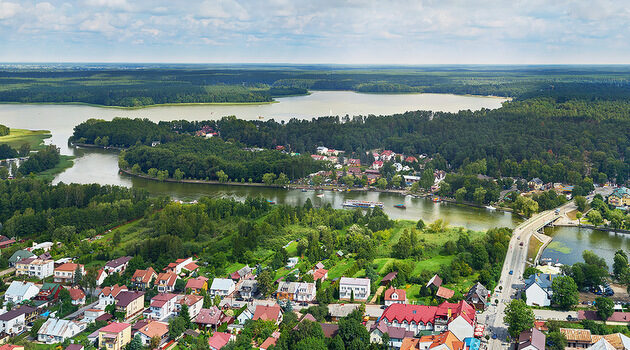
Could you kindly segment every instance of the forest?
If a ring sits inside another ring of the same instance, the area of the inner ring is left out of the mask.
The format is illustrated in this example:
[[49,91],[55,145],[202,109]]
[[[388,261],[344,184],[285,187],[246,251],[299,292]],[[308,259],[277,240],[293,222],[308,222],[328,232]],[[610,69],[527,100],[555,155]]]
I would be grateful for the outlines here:
[[43,103],[84,103],[108,106],[139,107],[157,104],[188,103],[232,103],[271,102],[274,97],[306,94],[310,90],[346,90],[375,93],[409,93],[422,92],[489,95],[523,98],[538,96],[585,98],[593,99],[626,98],[630,96],[630,83],[628,79],[628,68],[619,66],[437,66],[429,67],[371,66],[355,67],[351,66],[247,65],[216,66],[208,65],[171,65],[160,67],[125,67],[107,66],[99,68],[7,69],[0,71],[0,102]]

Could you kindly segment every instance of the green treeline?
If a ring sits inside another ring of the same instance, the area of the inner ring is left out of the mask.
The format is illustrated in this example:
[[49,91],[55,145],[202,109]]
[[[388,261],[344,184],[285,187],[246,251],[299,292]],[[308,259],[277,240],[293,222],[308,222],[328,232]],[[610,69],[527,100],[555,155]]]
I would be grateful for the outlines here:
[[151,145],[153,141],[166,142],[173,141],[179,138],[179,135],[171,131],[168,126],[162,124],[158,125],[147,119],[141,119],[115,118],[111,121],[95,119],[90,119],[76,126],[70,141],[78,143],[99,145],[104,147],[111,146],[126,148],[138,144]]
[[51,185],[35,179],[24,178],[20,179],[0,181],[0,222],[2,226],[1,234],[11,237],[34,238],[41,240],[56,240],[76,243],[85,236],[86,231],[96,229],[101,231],[135,218],[143,216],[149,208],[156,209],[162,206],[160,199],[149,199],[146,191],[113,186],[66,184]]
[[0,136],[5,136],[9,134],[10,132],[10,128],[4,125],[0,124]]
[[26,175],[33,173],[38,173],[50,169],[54,168],[60,161],[60,152],[58,148],[54,145],[50,145],[45,148],[35,153],[30,155],[28,159],[19,166],[18,170],[21,174]]
[[627,99],[630,95],[629,71],[627,67],[585,66],[546,67],[542,66],[480,67],[455,66],[451,67],[401,67],[277,66],[249,67],[233,66],[234,67],[139,68],[18,70],[0,71],[0,102],[86,103],[110,106],[139,107],[156,104],[179,103],[224,103],[271,102],[273,97],[305,94],[310,90],[347,90],[376,93],[402,93],[425,92],[505,96],[519,98],[528,98],[541,96],[571,98],[606,99]]

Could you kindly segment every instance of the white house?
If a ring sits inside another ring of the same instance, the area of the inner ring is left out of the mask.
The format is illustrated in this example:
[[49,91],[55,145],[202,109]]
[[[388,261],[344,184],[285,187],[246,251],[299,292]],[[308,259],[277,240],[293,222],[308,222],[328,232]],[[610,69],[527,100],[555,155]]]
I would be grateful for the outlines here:
[[105,264],[104,269],[108,274],[117,273],[122,274],[125,270],[128,265],[129,261],[133,258],[129,256],[125,256],[110,261]]
[[13,309],[1,315],[0,316],[0,332],[8,334],[12,336],[17,335],[21,333],[25,330],[26,320],[26,315],[32,313],[37,309],[27,306],[21,306],[23,307]]
[[[457,338],[462,340],[465,338],[473,337],[474,333],[474,325],[470,317],[468,318],[464,315],[460,314],[449,322],[447,326],[447,329],[454,334]],[[474,315],[471,316],[474,317]]]
[[199,295],[179,295],[176,303],[177,313],[179,313],[183,305],[187,305],[190,318],[193,319],[199,314],[203,306],[203,297]]
[[549,306],[551,302],[552,291],[551,287],[553,279],[558,276],[556,275],[537,273],[525,280],[524,292],[526,296],[526,304],[532,306],[534,305],[539,306]]
[[253,297],[253,296],[257,291],[258,284],[257,281],[252,279],[253,280],[246,280],[242,281],[239,287],[239,293],[242,298],[248,299]]
[[289,258],[287,263],[286,268],[291,269],[295,267],[299,261],[299,257],[291,257]]
[[107,272],[103,269],[99,269],[97,272],[96,283],[97,286],[101,286],[104,281],[108,276]]
[[68,339],[73,337],[85,330],[86,326],[86,323],[55,318],[48,318],[42,325],[38,333],[38,341],[47,344],[61,343]]
[[116,303],[116,297],[120,292],[129,290],[126,286],[120,286],[117,284],[113,286],[103,288],[99,294],[99,299],[98,308],[103,309],[108,305]]
[[158,321],[166,320],[171,316],[175,314],[176,308],[177,294],[165,293],[163,294],[159,294],[152,298],[150,304],[149,308],[144,311],[144,316],[150,319]]
[[94,322],[96,321],[94,320],[106,312],[105,311],[101,309],[88,309],[84,311],[84,316],[83,321],[87,323],[90,323]]
[[238,316],[237,317],[239,324],[245,324],[246,321],[252,319],[256,309],[256,306],[252,304],[248,304],[247,308]]
[[26,249],[32,252],[35,250],[41,249],[45,252],[48,252],[53,246],[54,245],[53,242],[47,242],[37,243],[33,242],[32,247]]
[[216,278],[213,281],[209,291],[210,295],[216,296],[217,295],[223,297],[227,296],[234,292],[236,285],[232,279]]
[[24,301],[29,300],[36,296],[41,289],[31,282],[13,281],[8,288],[5,293],[4,297],[5,303],[9,303],[18,304]]
[[385,291],[384,296],[384,306],[388,306],[395,303],[406,304],[407,302],[406,295],[406,291],[403,289],[396,289],[392,287],[391,287]]
[[370,279],[366,278],[355,278],[341,277],[339,287],[339,300],[351,300],[352,296],[357,301],[367,301],[371,292],[370,287]]
[[28,258],[19,261],[15,263],[16,275],[25,275],[31,277],[35,277],[39,279],[43,279],[47,277],[52,276],[54,271],[54,260],[44,260],[36,258]]

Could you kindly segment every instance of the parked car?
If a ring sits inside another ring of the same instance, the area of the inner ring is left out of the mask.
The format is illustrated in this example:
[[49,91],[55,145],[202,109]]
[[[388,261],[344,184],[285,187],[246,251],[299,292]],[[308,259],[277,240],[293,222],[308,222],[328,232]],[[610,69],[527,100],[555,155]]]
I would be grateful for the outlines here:
[[509,273],[511,275],[513,275],[513,270],[510,270]]

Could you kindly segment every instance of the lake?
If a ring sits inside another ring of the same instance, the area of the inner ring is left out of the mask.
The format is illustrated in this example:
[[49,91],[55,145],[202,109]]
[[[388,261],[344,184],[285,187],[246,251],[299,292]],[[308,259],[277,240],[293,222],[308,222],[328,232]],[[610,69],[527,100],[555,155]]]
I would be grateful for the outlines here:
[[582,262],[582,252],[585,250],[591,250],[597,255],[605,259],[611,270],[614,255],[617,250],[622,249],[627,252],[630,251],[630,235],[627,234],[573,227],[546,227],[544,233],[554,238],[542,253],[541,258],[550,258],[554,262],[559,262],[566,265],[571,265],[577,262]]
[[[72,134],[74,126],[90,118],[111,119],[115,117],[147,118],[154,121],[179,119],[196,120],[218,119],[227,115],[234,115],[240,119],[288,120],[292,118],[310,118],[328,115],[386,115],[415,110],[426,110],[456,112],[463,109],[477,110],[483,108],[498,108],[506,100],[501,98],[442,94],[364,94],[342,91],[316,91],[306,96],[278,98],[276,103],[253,105],[216,105],[160,106],[133,110],[76,105],[35,105],[13,104],[0,105],[0,123],[16,128],[51,130],[53,137],[46,142],[59,146],[63,154],[76,156],[74,166],[56,177],[53,183],[99,183],[144,188],[154,195],[166,195],[183,200],[193,200],[201,196],[243,198],[250,196],[262,196],[281,204],[297,205],[305,202],[309,197],[316,206],[328,204],[340,209],[345,199],[360,199],[384,202],[386,212],[394,219],[424,220],[428,223],[440,218],[455,226],[461,226],[475,230],[484,230],[494,227],[513,227],[521,220],[509,213],[489,211],[485,209],[444,203],[437,204],[425,199],[403,197],[397,194],[368,192],[325,192],[323,197],[317,197],[316,193],[270,188],[164,183],[130,177],[118,173],[117,153],[98,149],[84,149],[68,147],[67,140]],[[397,209],[392,206],[405,202],[407,209]]]

